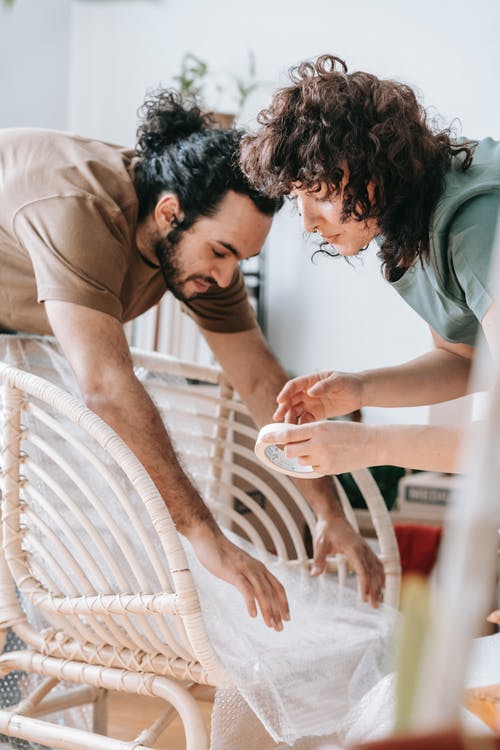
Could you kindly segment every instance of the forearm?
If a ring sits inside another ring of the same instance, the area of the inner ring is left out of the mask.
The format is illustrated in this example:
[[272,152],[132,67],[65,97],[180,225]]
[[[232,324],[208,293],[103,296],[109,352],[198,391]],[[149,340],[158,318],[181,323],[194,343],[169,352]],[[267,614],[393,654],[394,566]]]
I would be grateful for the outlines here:
[[141,384],[132,375],[124,377],[116,376],[112,396],[107,390],[98,390],[85,396],[86,404],[118,433],[141,462],[149,473],[165,502],[179,531],[189,538],[202,532],[219,533],[218,528],[209,510],[188,478],[180,465],[158,411]]
[[346,518],[334,482],[331,476],[326,476],[315,479],[292,479],[296,487],[306,499],[318,518]]
[[416,359],[398,366],[360,372],[362,380],[362,406],[394,407],[427,405],[455,399],[467,394],[471,365],[471,360],[446,351],[436,349]]
[[164,500],[179,531],[188,538],[200,562],[209,572],[235,586],[242,593],[250,616],[256,616],[258,606],[267,625],[281,631],[283,619],[290,619],[286,596],[282,585],[263,565],[227,539],[180,466],[159,413],[142,385],[135,376],[129,349],[119,320],[105,313],[71,303],[48,300],[46,307],[50,323],[75,373],[85,402],[121,436],[142,463],[151,476]]
[[394,465],[407,468],[451,473],[458,472],[464,438],[481,429],[479,422],[468,426],[456,425],[452,426],[444,425],[380,425],[367,427],[372,433],[371,438],[372,448],[367,453],[373,457],[369,465]]
[[[374,553],[354,530],[345,518],[332,478],[328,476],[313,480],[295,480],[296,486],[314,511],[318,519],[313,531],[314,562],[311,571],[313,575],[319,575],[325,570],[328,555],[342,553],[359,576],[361,596],[365,600],[370,600],[373,606],[378,606],[384,580],[383,568]],[[246,404],[256,424],[260,426],[272,422],[276,406],[276,397],[289,377],[269,349],[258,328],[238,334],[213,334],[205,332],[207,340],[228,378]]]

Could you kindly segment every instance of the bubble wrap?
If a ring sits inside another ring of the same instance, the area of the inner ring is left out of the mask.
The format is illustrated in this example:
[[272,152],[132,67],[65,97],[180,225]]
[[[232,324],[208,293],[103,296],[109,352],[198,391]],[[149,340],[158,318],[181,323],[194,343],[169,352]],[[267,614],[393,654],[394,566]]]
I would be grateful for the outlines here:
[[[380,722],[380,716],[370,695],[377,690],[381,700],[387,701],[386,684],[390,666],[388,658],[396,614],[385,606],[376,611],[360,601],[356,591],[339,587],[334,576],[311,577],[305,570],[282,563],[269,555],[261,559],[284,585],[290,602],[291,619],[280,633],[267,628],[261,618],[253,619],[248,616],[242,597],[236,589],[208,573],[198,562],[186,542],[185,548],[198,589],[208,635],[232,683],[218,689],[213,713],[211,750],[258,749],[293,747],[297,750],[336,748],[357,726],[362,736],[368,735]],[[0,357],[39,374],[75,393],[78,389],[67,363],[50,343],[33,339],[26,345],[14,337],[2,337]],[[8,694],[0,695],[3,706],[19,700],[17,693],[25,690],[24,678],[12,676]],[[258,557],[253,548],[234,534],[225,532],[236,542]],[[87,725],[86,717],[72,715],[71,724],[78,726]],[[16,745],[12,742],[12,747],[39,749],[29,743]],[[388,721],[392,720],[392,706],[387,709]]]
[[[237,590],[207,573],[199,564],[187,545],[186,550],[199,593],[207,631],[214,648],[236,688],[223,688],[217,693],[212,726],[212,750],[228,750],[238,745],[260,749],[292,746],[298,750],[321,746],[312,743],[312,737],[332,736],[332,741],[341,739],[358,719],[356,711],[363,697],[389,673],[392,636],[397,615],[386,606],[374,611],[368,604],[361,603],[356,592],[348,588],[340,588],[334,576],[311,577],[307,571],[285,565],[270,556],[261,559],[285,587],[290,603],[291,619],[279,633],[266,627],[261,618],[250,619]],[[239,544],[257,556],[249,544],[238,540]],[[236,542],[235,535],[225,532]]]

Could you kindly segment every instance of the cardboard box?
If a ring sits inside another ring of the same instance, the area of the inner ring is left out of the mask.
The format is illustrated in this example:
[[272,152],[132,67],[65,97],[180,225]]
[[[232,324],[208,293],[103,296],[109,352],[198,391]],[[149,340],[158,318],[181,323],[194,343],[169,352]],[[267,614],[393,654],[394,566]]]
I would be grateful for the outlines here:
[[454,493],[463,486],[464,476],[457,474],[447,474],[435,472],[420,472],[409,474],[401,478],[398,485],[398,493],[396,503],[396,511],[402,515],[421,520],[427,518],[439,520],[444,518],[447,506],[451,503]]

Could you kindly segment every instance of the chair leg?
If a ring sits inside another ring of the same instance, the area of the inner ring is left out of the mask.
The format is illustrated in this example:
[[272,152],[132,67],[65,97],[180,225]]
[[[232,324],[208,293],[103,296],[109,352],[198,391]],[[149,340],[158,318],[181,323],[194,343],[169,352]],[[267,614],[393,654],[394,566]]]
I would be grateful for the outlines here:
[[182,721],[184,728],[186,740],[186,750],[208,750],[209,743],[203,718],[200,709],[192,695],[182,686],[164,677],[156,677],[154,680],[154,694],[162,698],[175,707]]
[[[60,680],[66,680],[106,689],[117,690],[127,693],[149,695],[161,698],[174,707],[180,716],[186,736],[186,750],[208,750],[209,743],[203,717],[194,698],[183,685],[167,677],[143,673],[139,674],[121,669],[80,663],[25,650],[0,656],[0,673],[3,665],[5,670],[19,669],[55,677]],[[40,740],[53,738],[50,734],[56,725],[21,716],[13,718],[8,712],[0,710],[0,732],[12,722],[18,737],[30,740],[36,737],[36,732],[40,731]],[[66,727],[67,731],[74,739],[67,744],[51,743],[57,747],[72,750],[88,748],[94,750],[124,750],[124,745],[117,740],[101,736],[100,745],[88,744],[91,733]]]
[[94,733],[106,736],[107,735],[108,715],[108,691],[104,688],[99,690],[99,694],[93,704],[93,713],[92,728]]

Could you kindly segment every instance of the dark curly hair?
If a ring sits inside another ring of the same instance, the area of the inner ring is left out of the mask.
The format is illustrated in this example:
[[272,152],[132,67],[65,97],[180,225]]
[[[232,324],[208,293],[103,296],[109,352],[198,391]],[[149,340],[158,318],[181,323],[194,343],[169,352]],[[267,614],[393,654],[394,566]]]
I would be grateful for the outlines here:
[[[269,108],[259,113],[258,121],[262,126],[256,135],[245,137],[242,142],[240,162],[243,170],[253,184],[270,195],[280,196],[289,194],[294,186],[307,190],[319,190],[320,183],[325,183],[331,193],[340,192],[345,168],[349,179],[343,190],[341,221],[353,217],[359,221],[375,217],[384,240],[380,253],[386,278],[393,278],[412,265],[418,257],[425,258],[429,253],[429,224],[431,213],[443,188],[444,177],[451,165],[452,157],[462,154],[461,169],[467,169],[472,161],[475,142],[453,142],[450,129],[434,131],[410,86],[390,80],[382,80],[366,72],[348,73],[345,61],[331,55],[322,55],[314,63],[305,62],[290,70],[291,85],[275,92]],[[373,201],[369,199],[367,187],[370,182],[375,187]]]
[[135,167],[134,183],[139,203],[139,221],[146,217],[154,208],[163,191],[171,191],[177,195],[184,214],[183,220],[176,223],[176,234],[190,228],[199,217],[213,215],[227,192],[232,191],[248,196],[260,212],[266,215],[273,215],[283,203],[283,198],[270,198],[251,185],[238,164],[239,149],[242,133],[234,129],[221,130],[216,128],[210,115],[202,113],[195,100],[183,98],[177,91],[159,89],[150,93],[139,111],[140,123],[138,128],[136,149],[139,159]]

